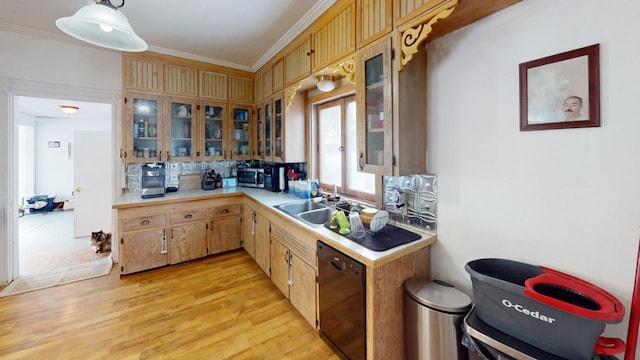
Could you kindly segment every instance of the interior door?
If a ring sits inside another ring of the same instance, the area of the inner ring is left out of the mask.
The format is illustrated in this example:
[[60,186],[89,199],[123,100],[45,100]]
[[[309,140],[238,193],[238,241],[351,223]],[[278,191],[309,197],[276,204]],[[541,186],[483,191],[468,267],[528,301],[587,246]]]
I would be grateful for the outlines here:
[[[109,132],[103,131],[87,131],[75,130],[74,134],[73,149],[74,173],[74,237],[90,236],[92,231],[95,232],[101,230],[105,232],[111,232],[111,205],[112,181],[111,136]],[[73,151],[69,149],[69,154]]]

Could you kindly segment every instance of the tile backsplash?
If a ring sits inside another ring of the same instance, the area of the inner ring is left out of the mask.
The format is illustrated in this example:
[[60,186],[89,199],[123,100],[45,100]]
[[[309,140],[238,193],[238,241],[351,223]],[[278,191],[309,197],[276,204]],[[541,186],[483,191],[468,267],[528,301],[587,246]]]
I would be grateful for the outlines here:
[[437,177],[433,174],[415,174],[415,175],[392,177],[384,176],[384,208],[389,212],[391,220],[411,225],[425,228],[433,231],[437,231]]
[[[231,160],[232,161],[194,162],[165,162],[166,168],[166,172],[165,187],[179,187],[179,176],[183,175],[200,174],[204,170],[212,169],[221,174],[226,178],[236,176],[237,161]],[[143,164],[135,163],[137,164],[126,164],[126,184],[125,193],[140,193],[141,189],[141,168]]]

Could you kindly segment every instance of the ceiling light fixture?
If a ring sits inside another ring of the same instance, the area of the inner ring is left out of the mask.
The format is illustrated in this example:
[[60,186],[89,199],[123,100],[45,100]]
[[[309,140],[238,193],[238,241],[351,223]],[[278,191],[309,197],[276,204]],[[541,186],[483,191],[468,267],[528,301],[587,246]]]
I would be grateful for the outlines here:
[[71,115],[75,113],[79,110],[79,107],[75,106],[67,105],[64,105],[60,106],[62,111],[68,115]]
[[334,82],[333,77],[325,75],[319,75],[318,78],[317,86],[318,90],[325,92],[327,92],[331,91],[336,88],[336,83]]
[[136,34],[125,16],[119,9],[124,6],[125,0],[122,0],[122,5],[116,6],[111,4],[110,0],[95,0],[95,3],[87,5],[78,10],[73,16],[67,17],[62,17],[56,20],[55,24],[60,30],[77,39],[99,46],[115,50],[131,52],[140,52],[145,51],[149,48],[145,41]]

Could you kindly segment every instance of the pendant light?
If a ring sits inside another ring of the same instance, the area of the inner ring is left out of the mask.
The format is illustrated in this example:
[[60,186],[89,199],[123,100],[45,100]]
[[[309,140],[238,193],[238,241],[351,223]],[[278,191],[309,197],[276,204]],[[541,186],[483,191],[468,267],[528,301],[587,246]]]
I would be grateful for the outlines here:
[[335,89],[336,85],[335,80],[334,82],[333,77],[325,75],[322,75],[318,76],[317,88],[321,91],[325,92],[329,92]]
[[136,34],[125,16],[119,9],[124,6],[125,1],[122,0],[122,4],[117,7],[111,4],[110,0],[96,0],[94,4],[88,4],[77,11],[73,16],[60,18],[55,21],[56,25],[60,30],[77,39],[99,46],[115,50],[131,52],[140,52],[145,51],[149,48],[145,41]]

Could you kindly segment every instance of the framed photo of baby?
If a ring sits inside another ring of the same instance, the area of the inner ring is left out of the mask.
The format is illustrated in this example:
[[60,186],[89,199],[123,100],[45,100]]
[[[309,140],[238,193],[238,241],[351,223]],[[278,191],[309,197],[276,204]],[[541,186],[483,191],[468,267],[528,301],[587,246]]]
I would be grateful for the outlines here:
[[520,86],[520,131],[572,128],[593,127],[600,127],[599,53],[599,44],[589,46],[519,64]]

